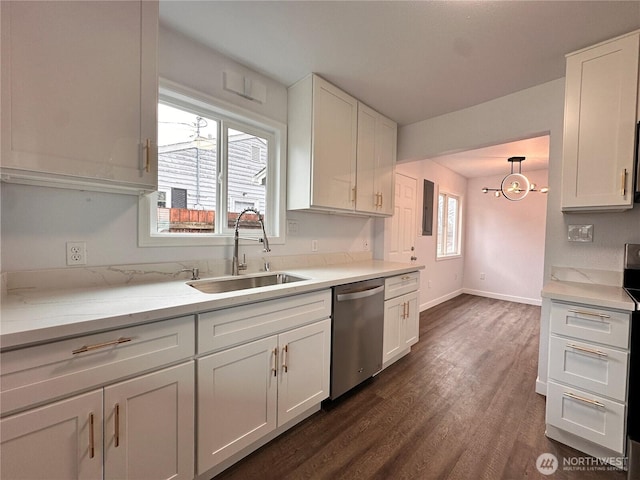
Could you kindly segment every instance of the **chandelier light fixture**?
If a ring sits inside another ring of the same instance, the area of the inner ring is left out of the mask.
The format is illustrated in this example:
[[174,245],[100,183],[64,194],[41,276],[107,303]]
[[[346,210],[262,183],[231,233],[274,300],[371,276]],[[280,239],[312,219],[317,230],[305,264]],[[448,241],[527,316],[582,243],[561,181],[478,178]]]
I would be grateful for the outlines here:
[[[520,156],[506,159],[511,165],[511,173],[505,176],[501,183],[500,188],[490,188],[484,187],[482,190],[483,193],[494,192],[495,197],[503,196],[510,201],[518,201],[523,199],[527,196],[529,192],[533,192],[548,193],[548,187],[537,188],[536,184],[530,182],[528,178],[522,173],[522,163],[526,157]],[[514,172],[514,164],[517,163],[517,172]]]

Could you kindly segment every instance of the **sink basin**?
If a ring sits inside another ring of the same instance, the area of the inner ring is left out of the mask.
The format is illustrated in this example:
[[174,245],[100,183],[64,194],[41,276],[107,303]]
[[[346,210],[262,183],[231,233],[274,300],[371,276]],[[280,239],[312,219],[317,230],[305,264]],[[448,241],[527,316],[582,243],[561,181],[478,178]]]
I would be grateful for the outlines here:
[[272,273],[272,274],[249,276],[241,276],[229,278],[204,280],[187,282],[188,285],[204,293],[221,293],[246,289],[283,284],[306,280],[308,279],[284,273]]

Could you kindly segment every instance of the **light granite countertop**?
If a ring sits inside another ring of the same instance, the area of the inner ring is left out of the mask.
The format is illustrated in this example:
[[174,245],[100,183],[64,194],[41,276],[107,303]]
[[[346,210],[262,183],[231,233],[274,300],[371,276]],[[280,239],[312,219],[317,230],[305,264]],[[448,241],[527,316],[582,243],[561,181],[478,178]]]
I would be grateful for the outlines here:
[[635,303],[622,287],[590,283],[586,283],[567,281],[552,280],[544,285],[541,296],[552,300],[583,304],[628,311],[634,311],[636,307]]
[[412,272],[425,268],[420,265],[369,260],[360,262],[314,267],[286,269],[286,272],[309,279],[293,283],[215,294],[207,294],[190,287],[184,279],[153,283],[53,290],[49,289],[27,288],[12,289],[3,297],[0,312],[0,349],[7,349],[100,331],[233,306],[329,288],[336,285]]

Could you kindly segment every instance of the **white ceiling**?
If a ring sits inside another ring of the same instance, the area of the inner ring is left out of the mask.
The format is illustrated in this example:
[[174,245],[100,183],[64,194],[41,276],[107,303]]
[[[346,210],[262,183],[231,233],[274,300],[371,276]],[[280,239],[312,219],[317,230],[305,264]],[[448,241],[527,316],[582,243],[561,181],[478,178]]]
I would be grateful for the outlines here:
[[442,165],[467,178],[481,177],[499,175],[503,176],[510,172],[511,166],[507,159],[514,156],[523,156],[527,158],[521,163],[522,173],[538,170],[548,169],[549,151],[549,135],[543,136],[462,152],[431,158],[431,160]]
[[640,1],[274,1],[191,1],[161,0],[160,9],[162,22],[235,60],[288,86],[311,72],[315,72],[402,125],[433,117],[483,102],[564,76],[564,54],[640,27]]
[[[161,0],[160,11],[162,23],[287,86],[314,71],[401,125],[408,124],[471,106],[564,76],[564,54],[636,29],[640,28],[640,0],[626,1],[340,1],[219,1]],[[509,171],[508,156],[526,156],[523,172],[548,167],[548,138],[518,142],[441,157],[435,160],[467,177],[497,175]]]

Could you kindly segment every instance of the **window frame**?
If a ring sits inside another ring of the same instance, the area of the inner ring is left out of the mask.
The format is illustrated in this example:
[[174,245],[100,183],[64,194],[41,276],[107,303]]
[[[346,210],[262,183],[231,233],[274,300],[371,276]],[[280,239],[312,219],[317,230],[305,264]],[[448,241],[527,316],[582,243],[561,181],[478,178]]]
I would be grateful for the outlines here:
[[[229,128],[238,128],[248,133],[267,137],[269,146],[269,162],[267,170],[267,181],[266,207],[264,212],[266,229],[271,244],[285,244],[286,204],[286,158],[287,128],[285,124],[271,119],[228,102],[161,78],[159,82],[159,91],[158,100],[186,110],[224,120],[225,124],[221,129],[222,134],[218,140],[225,183],[227,179],[225,134]],[[157,230],[157,192],[139,196],[138,207],[138,245],[142,247],[159,246],[225,246],[233,244],[233,231],[226,226],[211,234],[193,233],[150,233]],[[216,205],[216,210],[227,212],[227,193],[226,188],[221,203]],[[247,230],[243,230],[242,236],[257,239],[261,238],[261,232]]]
[[[445,260],[458,258],[462,258],[461,244],[462,246],[462,195],[452,193],[445,191],[438,191],[438,209],[436,235],[436,261]],[[442,237],[438,239],[438,231],[440,227],[441,220],[440,209],[440,196],[444,197],[444,204],[447,210],[445,213],[448,213],[448,198],[454,198],[457,200],[456,219],[456,224],[457,234],[455,239],[456,247],[456,252],[447,254],[448,253],[439,254],[439,247],[441,246],[444,253],[446,249],[446,242],[448,231],[448,222],[446,221],[447,215],[445,214],[443,218],[445,221],[442,222]]]

